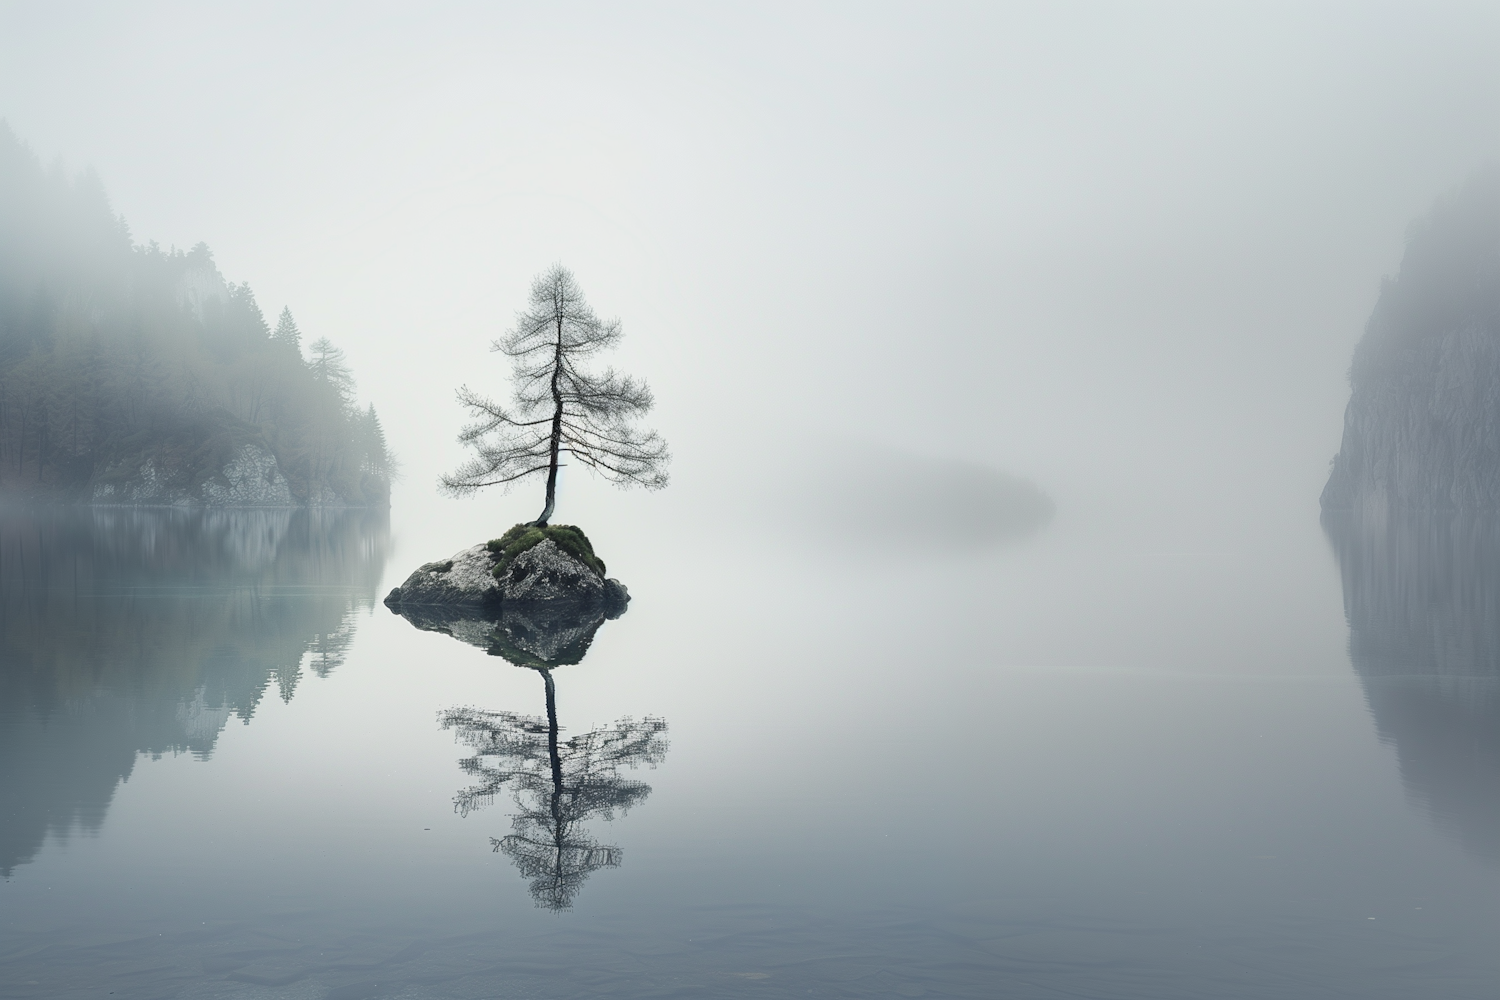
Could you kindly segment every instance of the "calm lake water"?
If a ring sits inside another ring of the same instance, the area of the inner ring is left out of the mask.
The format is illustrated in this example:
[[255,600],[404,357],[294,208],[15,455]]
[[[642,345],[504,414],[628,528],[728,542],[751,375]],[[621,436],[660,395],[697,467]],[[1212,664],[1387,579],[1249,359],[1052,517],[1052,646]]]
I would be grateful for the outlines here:
[[[485,536],[483,527],[364,512],[7,510],[0,518],[0,989],[3,997],[1359,997],[1495,997],[1500,982],[1500,533],[1482,524],[1319,525],[1315,502],[1263,524],[1141,522],[1068,509],[1024,537],[825,538],[746,518],[712,530],[588,522],[597,547],[634,595],[628,614],[600,626],[580,661],[543,673],[392,615],[379,599],[418,564]],[[558,754],[548,749],[547,677],[551,676]]]

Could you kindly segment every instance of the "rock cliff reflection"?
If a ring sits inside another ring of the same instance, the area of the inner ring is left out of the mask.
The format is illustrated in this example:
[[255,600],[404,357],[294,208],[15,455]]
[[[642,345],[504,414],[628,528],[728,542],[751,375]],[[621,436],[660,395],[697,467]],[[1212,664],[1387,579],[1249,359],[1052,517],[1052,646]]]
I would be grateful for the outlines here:
[[48,836],[99,828],[118,783],[130,775],[138,755],[190,754],[206,759],[231,716],[248,722],[273,680],[281,698],[289,701],[307,672],[323,677],[342,663],[358,611],[373,608],[387,552],[388,520],[384,511],[100,509],[55,508],[0,511],[0,804],[0,875],[32,858]]
[[1360,676],[1380,738],[1394,746],[1406,791],[1426,808],[1435,821],[1477,856],[1500,862],[1500,515],[1408,515],[1372,525],[1334,516],[1324,522],[1340,561],[1352,664]]
[[555,911],[568,910],[590,873],[620,865],[624,854],[618,846],[601,844],[582,825],[592,818],[611,820],[648,798],[650,785],[622,774],[626,769],[660,764],[668,751],[667,724],[661,717],[623,718],[607,727],[562,739],[554,669],[581,661],[607,615],[598,608],[538,602],[528,605],[509,603],[497,620],[407,609],[401,613],[419,627],[444,632],[542,676],[546,716],[463,707],[440,712],[439,723],[474,752],[459,764],[476,782],[455,796],[455,809],[463,816],[492,803],[508,787],[515,805],[511,833],[491,840],[492,848],[515,863],[537,905]]

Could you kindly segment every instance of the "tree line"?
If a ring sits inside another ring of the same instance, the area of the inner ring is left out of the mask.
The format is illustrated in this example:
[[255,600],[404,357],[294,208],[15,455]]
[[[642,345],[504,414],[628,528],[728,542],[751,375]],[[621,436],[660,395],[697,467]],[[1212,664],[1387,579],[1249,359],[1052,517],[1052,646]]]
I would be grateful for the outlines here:
[[125,222],[115,215],[94,173],[70,177],[58,167],[49,169],[0,122],[0,491],[56,499],[87,499],[95,482],[133,475],[149,462],[188,486],[215,474],[248,444],[273,453],[296,499],[309,503],[386,504],[394,465],[375,408],[356,403],[354,378],[342,352],[324,337],[306,345],[291,312],[284,308],[273,330],[247,284],[226,284],[204,243],[188,251],[136,244]]

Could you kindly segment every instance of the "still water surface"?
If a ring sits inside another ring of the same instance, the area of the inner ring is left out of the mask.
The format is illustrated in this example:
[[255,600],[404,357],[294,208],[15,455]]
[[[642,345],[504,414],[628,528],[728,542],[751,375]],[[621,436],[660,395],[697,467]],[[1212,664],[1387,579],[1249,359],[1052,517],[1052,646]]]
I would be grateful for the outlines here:
[[1032,536],[977,545],[841,543],[746,525],[738,534],[618,530],[595,541],[635,600],[550,669],[516,665],[483,644],[416,627],[380,605],[385,590],[439,551],[397,517],[362,512],[4,511],[0,528],[0,997],[238,997],[1494,997],[1500,982],[1500,537],[1486,525],[1319,526],[1315,511],[1271,527],[1153,531],[1064,513]]

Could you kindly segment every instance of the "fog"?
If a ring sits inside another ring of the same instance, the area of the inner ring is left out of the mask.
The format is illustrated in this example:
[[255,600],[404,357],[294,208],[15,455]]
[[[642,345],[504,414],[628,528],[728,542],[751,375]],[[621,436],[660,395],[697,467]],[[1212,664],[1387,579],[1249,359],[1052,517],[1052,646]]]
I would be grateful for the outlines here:
[[[97,171],[137,241],[188,247],[206,240],[229,281],[249,281],[268,316],[289,305],[304,330],[341,345],[406,469],[392,506],[469,511],[535,507],[533,496],[436,501],[434,479],[459,462],[457,385],[501,390],[506,366],[486,349],[524,302],[531,277],[557,260],[572,268],[598,312],[624,321],[620,368],[648,378],[659,400],[653,421],[674,448],[674,486],[662,495],[609,503],[686,521],[793,469],[837,439],[994,467],[1039,484],[1064,512],[1104,511],[1130,521],[1310,517],[1338,439],[1349,357],[1383,278],[1398,265],[1406,224],[1498,152],[1500,14],[1482,5],[871,5],[392,6],[5,5],[0,14],[0,115],[45,160]],[[558,514],[566,520],[605,502],[603,490],[576,484]]]
[[[3,509],[0,752],[18,799],[0,814],[0,995],[415,995],[990,996],[1231,996],[1492,997],[1500,979],[1496,716],[1500,713],[1494,523],[1420,521],[1343,534],[1318,505],[1343,429],[1351,357],[1416,218],[1500,157],[1500,10],[1477,4],[344,5],[14,4],[0,0],[0,121],[66,177],[93,170],[138,244],[208,248],[243,309],[247,281],[263,315],[221,364],[187,312],[161,336],[180,392],[202,369],[251,386],[258,345],[332,339],[402,466],[388,511]],[[562,471],[555,523],[580,525],[631,597],[577,620],[504,607],[482,621],[379,600],[417,568],[493,538],[543,509],[540,482],[453,500],[436,488],[464,459],[457,388],[508,397],[510,360],[489,350],[555,262],[570,268],[597,314],[623,323],[621,349],[597,360],[649,381],[673,460],[666,490],[619,492],[575,463]],[[1430,383],[1457,383],[1472,442],[1500,424],[1486,382],[1493,309],[1415,387],[1356,442],[1397,440]],[[22,409],[5,483],[44,496],[43,443],[78,426],[77,410],[27,426]],[[55,314],[84,362],[98,301],[81,293]],[[94,376],[40,359],[33,394]],[[108,330],[125,351],[136,332],[121,309]]]

